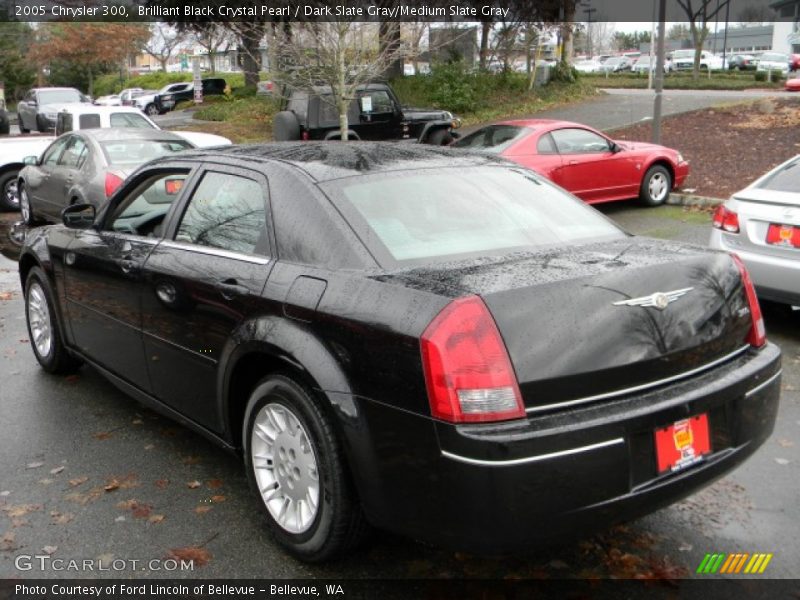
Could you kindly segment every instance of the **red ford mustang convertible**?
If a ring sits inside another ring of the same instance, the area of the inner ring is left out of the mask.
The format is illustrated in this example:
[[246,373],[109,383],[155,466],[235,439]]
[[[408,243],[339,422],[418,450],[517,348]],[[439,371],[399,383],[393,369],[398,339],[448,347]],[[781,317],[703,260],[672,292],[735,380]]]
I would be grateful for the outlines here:
[[454,143],[454,147],[480,150],[498,154],[537,172],[589,203],[593,203],[640,198],[645,205],[654,206],[664,203],[672,190],[682,185],[689,172],[689,165],[677,150],[653,144],[637,142],[615,141],[587,126],[572,122],[541,119],[502,122],[484,127]]

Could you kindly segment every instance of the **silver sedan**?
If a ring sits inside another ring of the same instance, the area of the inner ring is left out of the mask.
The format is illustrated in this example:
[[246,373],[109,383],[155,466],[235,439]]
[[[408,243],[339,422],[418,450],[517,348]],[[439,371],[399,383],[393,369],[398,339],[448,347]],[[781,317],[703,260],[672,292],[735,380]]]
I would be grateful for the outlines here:
[[732,252],[738,255],[747,266],[759,298],[792,305],[800,305],[800,154],[777,167],[734,195],[718,208],[714,216],[710,243],[711,247]]
[[66,133],[55,140],[43,153],[41,157],[28,157],[23,161],[28,165],[19,173],[18,188],[22,217],[26,224],[32,224],[39,220],[60,222],[61,211],[70,204],[89,203],[99,209],[130,173],[143,164],[155,158],[195,147],[183,137],[167,131],[138,128],[99,128]]

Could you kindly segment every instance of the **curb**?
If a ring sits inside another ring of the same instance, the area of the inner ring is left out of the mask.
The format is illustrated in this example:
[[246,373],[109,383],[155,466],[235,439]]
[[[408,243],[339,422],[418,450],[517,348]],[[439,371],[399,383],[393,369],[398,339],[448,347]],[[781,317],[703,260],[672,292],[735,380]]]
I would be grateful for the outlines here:
[[688,206],[711,207],[717,206],[725,202],[724,199],[709,197],[677,192],[672,192],[667,200],[667,204],[672,205]]

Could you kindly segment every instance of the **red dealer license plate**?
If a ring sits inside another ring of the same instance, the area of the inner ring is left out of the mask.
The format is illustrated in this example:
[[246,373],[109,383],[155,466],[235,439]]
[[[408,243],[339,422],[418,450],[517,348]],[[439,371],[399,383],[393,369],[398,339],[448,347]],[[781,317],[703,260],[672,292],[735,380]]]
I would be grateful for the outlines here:
[[655,430],[655,440],[658,472],[675,471],[685,468],[701,460],[703,456],[710,452],[710,446],[708,420],[706,413],[691,418],[678,421],[669,426]]
[[791,225],[777,224],[770,224],[768,230],[766,242],[770,244],[788,246],[800,248],[800,227],[796,227]]

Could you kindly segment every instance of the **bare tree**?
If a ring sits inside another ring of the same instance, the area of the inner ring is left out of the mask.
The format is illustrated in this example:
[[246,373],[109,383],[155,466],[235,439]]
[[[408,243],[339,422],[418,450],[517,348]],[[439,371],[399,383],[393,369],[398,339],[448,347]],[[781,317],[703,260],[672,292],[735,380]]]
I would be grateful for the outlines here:
[[212,74],[216,72],[215,57],[223,50],[229,49],[231,45],[231,34],[230,29],[219,25],[218,23],[209,23],[205,27],[195,30],[193,36],[193,40],[206,51],[209,57],[210,69]]
[[275,39],[277,46],[275,52],[284,68],[277,78],[290,88],[307,89],[316,85],[324,85],[330,88],[332,94],[322,96],[323,101],[329,102],[338,113],[341,139],[348,140],[348,109],[352,101],[357,99],[357,91],[360,86],[378,77],[388,69],[390,65],[401,57],[404,50],[401,46],[378,44],[378,26],[371,23],[347,22],[313,22],[293,26],[291,36],[284,31],[276,32]]
[[429,23],[420,21],[405,23],[401,31],[404,44],[407,50],[406,59],[411,61],[413,65],[415,74],[419,73],[419,58],[422,53],[422,45],[426,35],[429,30]]
[[693,70],[693,79],[699,79],[701,55],[704,43],[709,33],[708,23],[724,9],[730,0],[677,0],[687,17],[695,51]]
[[169,25],[164,23],[154,23],[150,25],[150,39],[143,45],[143,51],[158,61],[162,70],[166,72],[168,63],[170,59],[181,45],[184,44],[187,38],[184,32],[180,31]]

